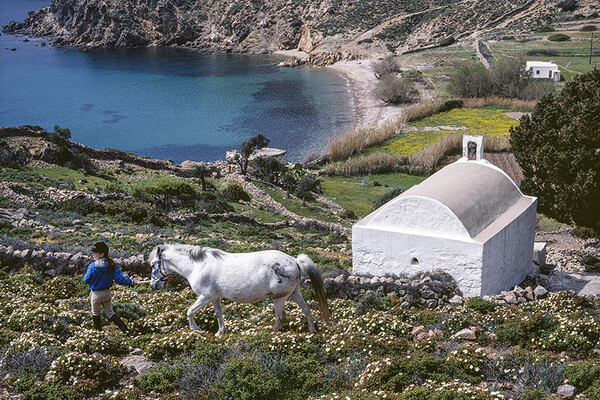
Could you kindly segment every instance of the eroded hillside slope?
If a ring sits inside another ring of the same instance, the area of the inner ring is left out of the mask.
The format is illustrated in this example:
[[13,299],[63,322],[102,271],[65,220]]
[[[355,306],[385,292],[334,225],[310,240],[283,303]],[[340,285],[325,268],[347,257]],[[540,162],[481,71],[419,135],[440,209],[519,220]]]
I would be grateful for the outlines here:
[[[229,1],[221,0],[200,1],[196,0],[134,0],[125,2],[114,0],[53,0],[49,7],[34,11],[24,22],[12,22],[3,28],[4,32],[50,37],[56,45],[70,45],[86,47],[186,46],[208,52],[223,51],[259,53],[298,48],[310,54],[312,65],[326,65],[338,60],[379,56],[438,44],[449,37],[458,38],[483,32],[492,37],[505,34],[508,28],[512,34],[530,31],[552,19],[561,8],[558,0],[517,0],[508,2],[497,0],[465,0],[457,2],[449,0],[378,1],[374,0],[281,0],[268,1],[248,0]],[[577,7],[586,7],[591,0],[581,0]]]

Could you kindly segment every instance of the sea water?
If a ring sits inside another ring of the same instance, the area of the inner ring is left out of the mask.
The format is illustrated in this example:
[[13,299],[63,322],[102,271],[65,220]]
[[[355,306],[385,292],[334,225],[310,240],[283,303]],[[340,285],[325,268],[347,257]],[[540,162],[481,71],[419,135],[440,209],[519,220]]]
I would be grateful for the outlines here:
[[[0,126],[38,125],[51,131],[56,125],[71,130],[72,140],[97,148],[109,147],[161,159],[208,161],[224,159],[226,150],[239,149],[242,142],[259,133],[272,140],[269,146],[287,150],[289,161],[300,161],[309,153],[324,153],[331,138],[347,132],[353,124],[353,106],[347,83],[342,77],[329,70],[305,67],[285,68],[275,66],[283,58],[273,55],[202,54],[190,50],[171,48],[102,49],[84,51],[71,48],[57,48],[41,45],[46,40],[3,34],[0,38]],[[48,0],[0,0],[0,25],[13,20],[23,21],[28,10],[47,6]]]

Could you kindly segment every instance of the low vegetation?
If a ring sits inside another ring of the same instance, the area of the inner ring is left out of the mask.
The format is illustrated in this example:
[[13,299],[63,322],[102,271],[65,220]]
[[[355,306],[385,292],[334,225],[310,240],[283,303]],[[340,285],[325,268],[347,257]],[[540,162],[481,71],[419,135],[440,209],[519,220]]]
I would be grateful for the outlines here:
[[481,64],[460,68],[452,78],[449,87],[449,92],[455,96],[464,97],[486,97],[491,95],[508,98],[516,98],[524,100],[536,100],[554,90],[553,82],[531,78],[525,68],[525,63],[523,59],[502,58],[493,62],[488,70]]
[[[196,321],[205,332],[188,331],[185,311],[195,297],[189,288],[155,292],[144,283],[134,289],[122,287],[115,288],[114,305],[131,311],[121,313],[135,333],[135,338],[124,337],[112,324],[105,327],[103,332],[94,331],[88,308],[88,297],[76,294],[82,277],[46,278],[26,268],[17,274],[0,276],[2,312],[0,316],[0,373],[11,377],[2,384],[25,399],[80,399],[84,398],[125,399],[161,398],[210,399],[234,398],[255,399],[380,399],[478,399],[525,398],[534,391],[538,399],[549,399],[559,385],[568,382],[589,399],[596,399],[600,389],[600,358],[592,352],[600,337],[600,326],[595,319],[600,311],[600,303],[567,293],[552,294],[549,298],[521,305],[502,306],[480,299],[471,299],[465,305],[440,308],[428,311],[403,309],[396,298],[369,294],[357,301],[329,299],[338,326],[332,329],[319,322],[317,334],[308,334],[305,319],[300,309],[292,302],[286,306],[287,318],[280,333],[271,331],[274,320],[272,305],[266,301],[255,304],[228,303],[223,306],[230,333],[218,338],[212,336],[218,327],[212,309],[207,306],[196,314]],[[136,347],[155,365],[137,376],[120,364],[121,357]],[[468,326],[479,327],[476,341],[455,339],[452,335]],[[412,334],[413,326],[421,326],[437,334],[419,338]],[[44,288],[50,285],[63,295],[49,298]],[[316,303],[309,301],[315,315]]]

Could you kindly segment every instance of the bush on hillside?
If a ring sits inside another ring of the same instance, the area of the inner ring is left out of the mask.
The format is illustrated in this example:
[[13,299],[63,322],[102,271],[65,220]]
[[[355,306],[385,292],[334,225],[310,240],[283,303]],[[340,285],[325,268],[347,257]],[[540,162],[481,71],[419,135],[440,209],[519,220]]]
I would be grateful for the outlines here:
[[525,53],[529,56],[556,56],[559,54],[558,50],[554,49],[530,49]]
[[585,32],[591,32],[596,31],[599,29],[594,25],[586,25],[581,28],[580,27],[580,31]]
[[298,197],[303,200],[312,200],[313,198],[312,192],[320,193],[321,191],[320,180],[315,175],[311,174],[307,174],[298,180],[294,194]]
[[395,59],[393,55],[391,55],[381,60],[376,61],[371,64],[371,68],[375,77],[379,79],[388,74],[399,72],[400,70],[398,63]]
[[568,35],[559,33],[559,34],[550,35],[548,38],[549,41],[558,42],[569,41],[570,39],[570,37]]
[[392,189],[381,195],[373,201],[372,211],[373,210],[375,210],[382,206],[399,195],[405,191],[401,188],[397,187]]
[[218,384],[223,395],[241,399],[254,400],[273,400],[279,398],[281,394],[281,384],[274,373],[267,370],[262,367],[257,359],[253,357],[232,358],[225,367],[223,379]]
[[250,196],[239,182],[235,181],[229,181],[226,185],[221,191],[220,194],[225,200],[233,202],[246,201],[250,201]]
[[446,47],[456,43],[456,39],[453,37],[451,36],[444,39],[440,42],[438,46],[441,47]]
[[276,159],[269,157],[257,157],[251,161],[250,165],[251,169],[250,173],[258,179],[266,181],[270,183],[276,183],[284,169],[284,165]]
[[551,27],[552,26],[544,25],[546,26],[542,26],[537,29],[536,32],[541,33],[554,32],[556,31],[555,28]]
[[406,104],[415,102],[418,97],[418,91],[413,82],[408,79],[395,76],[389,73],[381,78],[373,90],[374,97],[389,104]]
[[451,94],[465,98],[497,96],[505,98],[516,98],[526,100],[532,100],[537,99],[554,90],[553,83],[546,80],[533,79],[525,68],[525,63],[523,59],[505,58],[493,63],[488,71],[482,64],[460,68],[451,79],[448,89]]
[[595,230],[596,234],[600,233],[600,168],[600,156],[597,151],[600,146],[600,103],[597,98],[600,87],[600,69],[595,69],[590,72],[576,76],[574,80],[568,83],[560,94],[544,96],[537,104],[532,115],[522,117],[519,126],[511,129],[510,143],[516,158],[523,170],[524,177],[520,186],[525,193],[538,197],[538,209],[546,215],[564,223],[573,223]]

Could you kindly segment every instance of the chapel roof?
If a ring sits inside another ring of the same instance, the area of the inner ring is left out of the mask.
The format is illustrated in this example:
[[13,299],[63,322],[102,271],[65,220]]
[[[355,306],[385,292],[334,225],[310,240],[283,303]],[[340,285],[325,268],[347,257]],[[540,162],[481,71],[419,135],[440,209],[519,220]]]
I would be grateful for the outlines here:
[[[462,159],[445,167],[428,178],[420,184],[412,187],[364,219],[365,223],[374,226],[385,217],[385,213],[402,213],[403,208],[399,205],[404,200],[420,198],[425,202],[432,202],[439,203],[448,209],[462,224],[472,239],[483,242],[500,230],[529,207],[536,199],[531,197],[523,195],[515,184],[504,172],[486,161],[469,161]],[[442,233],[443,227],[433,221],[429,224],[427,220],[419,223],[429,231]],[[395,221],[403,221],[403,216],[396,215]]]

